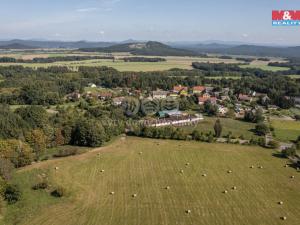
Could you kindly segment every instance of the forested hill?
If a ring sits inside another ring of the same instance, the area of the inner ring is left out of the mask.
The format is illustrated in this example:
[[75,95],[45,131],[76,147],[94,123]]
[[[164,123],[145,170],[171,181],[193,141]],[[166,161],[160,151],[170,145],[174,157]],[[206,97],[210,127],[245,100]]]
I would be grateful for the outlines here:
[[294,58],[300,58],[300,46],[290,47],[278,47],[270,46],[248,45],[226,46],[220,46],[218,45],[214,46],[213,44],[207,45],[199,44],[201,45],[187,46],[186,49],[193,49],[193,50],[198,52],[199,53],[218,53],[223,54],[240,55],[261,56],[261,57],[266,56],[281,57]]
[[81,51],[90,52],[106,52],[110,53],[115,52],[129,52],[135,55],[139,55],[160,56],[192,56],[201,55],[191,50],[187,50],[176,48],[171,47],[167,45],[166,45],[159,42],[148,41],[150,42],[142,43],[130,43],[114,45],[109,47],[101,48],[84,48],[80,49]]
[[5,46],[0,46],[0,49],[34,49],[38,47],[26,45],[17,43],[11,43],[13,44],[3,45]]

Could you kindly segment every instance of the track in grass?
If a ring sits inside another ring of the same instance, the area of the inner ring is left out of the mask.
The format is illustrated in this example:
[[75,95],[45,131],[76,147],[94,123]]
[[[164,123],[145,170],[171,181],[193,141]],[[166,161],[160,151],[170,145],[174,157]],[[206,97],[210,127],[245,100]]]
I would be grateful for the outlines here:
[[[182,225],[221,224],[263,224],[268,225],[281,224],[281,216],[287,216],[286,224],[300,224],[299,190],[300,180],[300,174],[293,169],[284,167],[286,160],[274,157],[271,151],[256,147],[247,147],[236,145],[216,144],[132,138],[127,138],[115,142],[109,146],[83,155],[40,163],[26,168],[18,172],[14,179],[23,189],[23,200],[16,205],[7,207],[6,224],[51,225],[95,224],[116,225],[171,225],[178,224]],[[50,183],[61,185],[68,189],[69,195],[60,199],[52,198],[46,191],[32,191],[31,186],[37,181],[37,175],[43,173],[49,174]],[[284,205],[279,205],[278,201],[283,201]],[[236,190],[231,189],[236,185]],[[59,170],[53,170],[57,166]],[[263,169],[257,168],[263,165]],[[222,193],[227,190],[227,194]],[[289,178],[293,175],[294,179]]]

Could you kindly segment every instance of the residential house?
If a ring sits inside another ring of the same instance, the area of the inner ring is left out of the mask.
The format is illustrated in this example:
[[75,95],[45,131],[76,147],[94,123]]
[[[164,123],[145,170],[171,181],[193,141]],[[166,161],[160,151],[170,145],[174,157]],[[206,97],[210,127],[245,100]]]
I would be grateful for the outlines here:
[[102,100],[107,100],[111,98],[112,98],[112,93],[110,92],[103,92],[99,94],[98,93],[98,98]]
[[195,86],[191,89],[193,90],[193,94],[202,94],[206,89],[206,87],[204,86]]
[[266,95],[264,95],[261,99],[261,103],[264,105],[268,105],[270,102],[270,98]]
[[125,97],[116,97],[112,99],[113,103],[113,105],[118,106],[122,105],[122,104],[125,99]]
[[173,87],[173,91],[174,93],[178,93],[178,95],[181,91],[185,91],[187,94],[188,90],[188,87],[179,85]]
[[153,99],[165,99],[167,97],[168,93],[167,91],[163,91],[159,90],[157,91],[153,91],[152,94]]
[[239,94],[238,99],[239,101],[248,102],[252,102],[252,97],[244,94]]
[[93,83],[89,83],[88,86],[92,88],[96,88],[97,86],[97,85]]
[[225,101],[226,100],[230,101],[231,100],[229,96],[227,95],[221,95],[220,97],[221,101]]
[[222,91],[223,95],[229,95],[230,89],[231,88],[222,88]]
[[206,89],[205,89],[207,93],[212,93],[214,89],[214,87],[207,87],[206,85]]
[[75,101],[80,99],[81,95],[79,91],[74,91],[74,92],[67,95],[66,98],[69,100]]
[[199,105],[203,105],[205,102],[209,101],[212,103],[210,104],[215,104],[217,103],[217,99],[216,97],[212,97],[207,93],[203,94],[203,96],[199,97],[198,98],[198,103]]
[[221,105],[218,105],[218,113],[223,116],[225,116],[229,110],[228,108]]

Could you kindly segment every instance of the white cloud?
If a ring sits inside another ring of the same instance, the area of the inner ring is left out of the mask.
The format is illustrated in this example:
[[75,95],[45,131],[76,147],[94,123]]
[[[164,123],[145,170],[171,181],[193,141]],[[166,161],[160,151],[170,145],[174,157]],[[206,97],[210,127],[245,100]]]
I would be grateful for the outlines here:
[[241,37],[245,38],[249,37],[249,35],[245,33],[241,35],[243,36]]

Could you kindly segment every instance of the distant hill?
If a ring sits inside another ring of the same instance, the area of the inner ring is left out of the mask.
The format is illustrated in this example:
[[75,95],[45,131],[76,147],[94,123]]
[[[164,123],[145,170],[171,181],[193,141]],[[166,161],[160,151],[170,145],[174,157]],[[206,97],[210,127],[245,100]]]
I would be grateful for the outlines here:
[[216,53],[225,54],[238,55],[261,56],[284,57],[288,58],[293,57],[300,57],[300,46],[290,47],[278,47],[270,46],[248,45],[235,45],[237,46],[219,44],[215,43],[210,43],[212,44],[200,44],[187,46],[183,47],[188,50],[192,50],[197,52],[200,53]]
[[13,44],[3,45],[5,46],[0,46],[0,49],[6,49],[4,50],[11,49],[34,49],[38,48],[38,47],[26,45],[17,43],[11,43]]
[[176,48],[171,47],[167,45],[163,44],[159,42],[149,41],[150,42],[142,43],[138,42],[134,43],[129,43],[119,44],[104,48],[84,48],[80,49],[81,51],[90,52],[106,52],[110,53],[115,52],[129,52],[135,55],[139,55],[158,56],[193,56],[200,55],[195,52],[194,51]]
[[10,46],[8,45],[16,44],[28,46],[33,46],[36,48],[66,48],[73,49],[84,48],[88,48],[107,47],[115,44],[117,43],[109,42],[94,42],[80,41],[74,42],[54,41],[48,41],[28,40],[22,40],[14,39],[16,40],[4,41],[0,41],[0,49],[1,47],[3,50],[3,46]]

